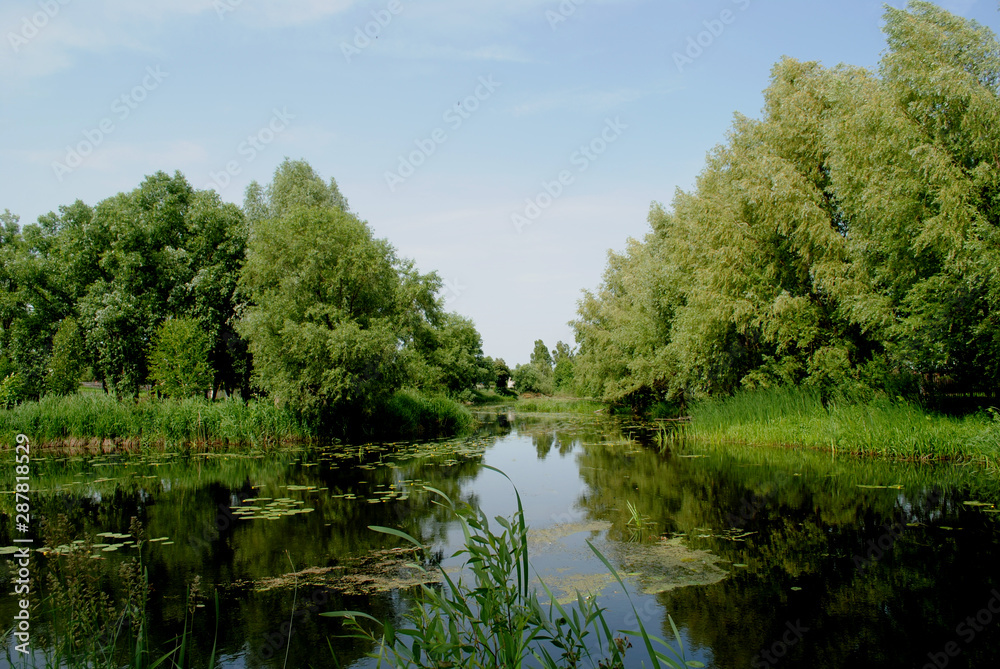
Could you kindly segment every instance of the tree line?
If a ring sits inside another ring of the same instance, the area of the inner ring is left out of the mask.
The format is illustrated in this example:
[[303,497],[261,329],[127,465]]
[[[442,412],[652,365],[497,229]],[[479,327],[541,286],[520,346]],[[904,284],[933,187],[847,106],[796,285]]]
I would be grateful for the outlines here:
[[669,209],[655,202],[649,214],[650,232],[641,240],[631,240],[624,253],[611,253],[599,290],[585,293],[573,324],[579,346],[575,359],[575,378],[583,391],[606,400],[641,406],[778,385],[811,385],[827,393],[841,389],[919,393],[945,387],[995,392],[1000,376],[1000,45],[990,29],[919,0],[902,9],[886,8],[883,25],[888,44],[877,72],[847,65],[832,67],[786,58],[774,66],[760,120],[737,114],[726,143],[712,150],[693,190],[677,192]]
[[422,273],[351,211],[334,178],[327,183],[304,161],[284,160],[266,187],[254,182],[247,189],[242,207],[222,201],[214,190],[194,190],[183,175],[157,172],[130,192],[119,193],[91,207],[79,200],[24,226],[7,210],[0,219],[0,402],[7,404],[76,391],[84,377],[100,381],[107,392],[121,399],[135,399],[146,385],[162,396],[265,395],[319,421],[337,415],[368,415],[396,390],[407,386],[431,394],[461,395],[479,383],[495,383],[494,361],[483,356],[481,336],[469,319],[443,309],[442,283],[436,272]]

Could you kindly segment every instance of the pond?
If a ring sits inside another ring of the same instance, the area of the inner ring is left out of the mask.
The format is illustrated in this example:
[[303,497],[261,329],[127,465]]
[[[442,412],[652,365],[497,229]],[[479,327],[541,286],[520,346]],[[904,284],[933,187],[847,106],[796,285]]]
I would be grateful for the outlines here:
[[[104,589],[119,596],[125,586],[118,569],[136,557],[134,516],[147,536],[142,558],[149,572],[152,642],[165,650],[193,609],[192,666],[205,666],[215,644],[224,667],[372,667],[360,642],[332,637],[344,633],[338,621],[317,614],[344,608],[397,619],[408,604],[407,588],[422,579],[402,566],[412,559],[399,540],[367,529],[370,524],[401,528],[433,548],[443,567],[450,568],[462,535],[426,487],[481,506],[491,518],[516,511],[511,483],[482,464],[507,472],[522,497],[530,532],[532,565],[561,600],[578,589],[597,593],[613,628],[635,629],[637,615],[651,632],[685,648],[688,658],[712,667],[993,667],[1000,661],[1000,533],[998,476],[973,467],[851,459],[811,450],[712,446],[678,440],[661,452],[653,438],[657,427],[603,417],[516,415],[493,411],[476,434],[462,439],[419,443],[311,446],[264,454],[34,455],[32,519],[64,517],[73,534],[31,558],[35,578],[44,578],[45,565],[87,534],[95,536],[90,570]],[[18,610],[12,562],[0,566],[7,583],[0,601],[0,624],[8,628]],[[40,658],[49,624],[48,613],[33,611],[33,647]],[[590,540],[626,578],[630,601],[587,545]],[[4,496],[3,546],[12,546],[12,494]],[[200,607],[188,609],[191,583],[203,594]],[[47,610],[47,585],[31,596]],[[671,632],[668,613],[681,633],[678,641]],[[634,667],[644,655],[633,648]]]

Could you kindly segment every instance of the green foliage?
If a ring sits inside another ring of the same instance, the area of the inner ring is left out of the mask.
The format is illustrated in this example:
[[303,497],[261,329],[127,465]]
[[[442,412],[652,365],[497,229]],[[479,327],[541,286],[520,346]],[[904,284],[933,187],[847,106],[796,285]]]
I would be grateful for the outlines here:
[[468,430],[475,425],[476,421],[470,411],[453,400],[442,396],[427,396],[416,390],[404,389],[395,392],[378,411],[378,430],[383,434],[397,436],[409,436],[434,437],[442,435],[458,434]]
[[434,369],[435,385],[443,388],[452,393],[457,393],[473,387],[478,383],[492,382],[494,372],[483,355],[481,337],[471,320],[453,313],[449,313],[442,316],[440,325],[433,333],[434,345],[427,353],[427,361]]
[[20,375],[16,372],[11,372],[0,381],[0,408],[9,409],[15,406],[24,400],[24,396],[23,387]]
[[534,348],[530,357],[530,363],[535,366],[544,371],[552,372],[553,359],[548,349],[542,340],[536,340],[534,344]]
[[554,362],[560,360],[564,362],[560,378],[565,382],[571,382],[570,376],[572,372],[567,368],[565,358],[570,354],[567,346],[560,342],[556,352],[557,356],[555,361],[542,340],[536,340],[528,364],[517,365],[512,374],[516,391],[521,394],[529,392],[550,395],[554,393],[557,388],[554,371]]
[[495,380],[495,386],[498,391],[503,392],[507,391],[507,385],[513,373],[505,361],[501,358],[497,358],[492,363]]
[[569,345],[559,341],[553,351],[553,360],[554,364],[553,375],[553,382],[555,389],[560,391],[569,392],[575,389],[574,360],[574,354]]
[[[464,568],[471,571],[471,584],[442,570],[445,587],[440,590],[422,584],[415,606],[403,617],[406,627],[398,627],[394,621],[380,621],[363,612],[337,611],[320,614],[345,619],[357,638],[376,644],[377,651],[370,656],[393,667],[462,667],[485,669],[516,669],[530,662],[546,668],[566,667],[623,668],[630,644],[623,631],[612,631],[596,598],[578,592],[575,603],[564,607],[544,582],[539,581],[548,601],[544,603],[530,586],[531,570],[528,558],[528,535],[521,500],[516,490],[517,511],[512,518],[496,517],[499,528],[494,529],[483,512],[467,504],[457,504],[439,490],[428,489],[442,498],[443,506],[462,528],[465,538],[464,547],[455,554],[465,558]],[[701,663],[685,661],[683,645],[677,653],[664,642],[648,634],[639,619],[640,631],[627,633],[640,636],[652,667],[702,667]],[[424,551],[422,544],[408,534],[397,529],[374,526],[370,529],[397,537]],[[591,544],[592,548],[624,589],[624,584],[612,565]],[[679,661],[654,648],[653,641],[676,654]],[[362,620],[375,623],[377,632],[369,631]]]
[[285,162],[277,171],[273,182],[264,192],[258,187],[248,189],[247,206],[253,211],[247,255],[240,282],[250,302],[235,327],[248,343],[254,360],[254,382],[277,401],[314,421],[368,422],[398,389],[410,384],[430,393],[445,391],[457,395],[488,376],[479,334],[470,320],[443,312],[436,294],[442,285],[435,274],[420,275],[409,260],[399,259],[388,241],[374,238],[369,226],[348,211],[333,182],[326,187],[305,163]]
[[242,401],[230,399],[212,402],[204,398],[130,402],[120,402],[102,393],[82,393],[68,396],[47,396],[36,402],[24,402],[10,410],[0,411],[0,438],[10,441],[19,433],[29,433],[38,444],[47,443],[72,445],[108,439],[120,443],[148,446],[185,446],[195,444],[205,445],[269,447],[285,442],[308,440],[315,435],[314,431],[288,410],[277,407],[270,401]]
[[583,297],[575,327],[579,346],[574,373],[583,391],[611,402],[644,406],[663,400],[678,402],[748,388],[806,384],[829,396],[838,388],[874,384],[873,366],[883,365],[894,387],[991,389],[1000,383],[1000,282],[994,268],[1000,263],[1000,100],[1000,46],[988,28],[915,0],[904,10],[886,8],[885,23],[888,45],[878,76],[863,69],[784,59],[774,67],[760,121],[737,115],[727,143],[713,150],[693,192],[678,192],[669,211],[655,203],[649,217],[652,232],[642,241],[631,241],[624,255],[611,254],[600,290]]
[[166,319],[160,326],[156,334],[149,364],[151,380],[156,381],[156,391],[166,397],[177,398],[204,396],[211,385],[211,370],[208,363],[209,347],[208,337],[200,328],[200,324],[193,319]]
[[285,159],[276,170],[272,181],[267,188],[263,189],[254,181],[248,189],[246,201],[250,212],[256,212],[256,217],[251,214],[253,221],[265,218],[280,218],[298,207],[312,207],[337,209],[345,213],[350,213],[347,199],[342,195],[334,177],[327,185],[306,161]]
[[512,376],[514,380],[516,390],[520,393],[532,392],[550,395],[554,392],[554,387],[551,372],[547,374],[544,370],[533,364],[527,364],[517,365]]
[[799,445],[831,449],[839,453],[862,455],[880,455],[909,460],[970,460],[987,464],[996,459],[996,445],[1000,439],[1000,424],[990,413],[958,418],[930,414],[913,404],[881,395],[863,401],[849,395],[837,394],[825,403],[819,390],[812,388],[774,388],[766,390],[740,392],[731,397],[696,402],[691,408],[692,422],[684,429],[688,436],[719,443],[735,442],[764,445]]
[[367,224],[336,208],[297,208],[285,216],[255,223],[241,282],[253,301],[236,327],[250,343],[256,383],[278,401],[315,418],[356,405],[370,409],[370,402],[386,398],[403,381],[404,365],[398,330],[402,309],[399,298],[401,286],[394,252],[387,242],[374,239]]
[[84,344],[82,335],[75,319],[67,318],[61,322],[53,339],[52,350],[45,381],[47,394],[67,395],[77,392],[84,369]]
[[593,414],[605,411],[608,407],[603,403],[588,399],[543,397],[534,397],[530,398],[518,398],[514,406],[515,411],[522,413],[564,413]]

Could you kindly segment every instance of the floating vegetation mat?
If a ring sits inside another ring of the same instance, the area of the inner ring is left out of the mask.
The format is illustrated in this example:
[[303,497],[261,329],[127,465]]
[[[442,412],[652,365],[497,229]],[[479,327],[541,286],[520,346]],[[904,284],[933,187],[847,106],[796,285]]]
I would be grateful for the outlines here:
[[682,538],[660,539],[653,543],[617,543],[611,548],[623,570],[635,576],[645,594],[655,594],[686,586],[714,584],[724,579],[729,574],[717,565],[722,559],[707,551],[691,549],[684,544]]
[[[652,542],[628,542],[610,541],[605,537],[613,525],[604,521],[582,521],[529,530],[529,551],[534,558],[549,555],[572,556],[575,560],[588,553],[594,556],[583,540],[590,540],[616,567],[621,575],[634,581],[644,594],[655,594],[681,587],[712,584],[722,580],[729,574],[717,565],[722,559],[708,551],[689,548],[681,537],[660,539]],[[598,572],[590,573],[580,570],[559,568],[542,574],[542,578],[562,602],[575,600],[577,591],[596,594],[616,581],[614,577],[597,564]]]
[[258,592],[263,592],[308,586],[329,588],[347,595],[368,595],[425,584],[429,585],[442,582],[441,572],[437,569],[424,570],[414,565],[419,550],[415,548],[395,548],[373,551],[366,555],[332,567],[312,567],[296,572],[250,582],[233,582],[234,587],[249,587]]

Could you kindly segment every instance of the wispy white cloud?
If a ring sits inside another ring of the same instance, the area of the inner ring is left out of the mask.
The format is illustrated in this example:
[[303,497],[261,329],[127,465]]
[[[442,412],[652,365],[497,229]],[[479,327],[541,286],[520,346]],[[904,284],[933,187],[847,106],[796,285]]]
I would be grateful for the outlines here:
[[198,20],[218,23],[233,21],[251,29],[266,30],[316,22],[346,12],[362,0],[198,0],[88,0],[86,4],[81,0],[52,0],[50,13],[44,13],[37,2],[15,0],[0,7],[0,81],[9,82],[47,76],[73,67],[82,54],[120,49],[156,53],[158,40],[149,36],[168,22]]
[[[66,181],[72,180],[74,174],[90,171],[107,173],[136,172],[147,173],[158,170],[170,170],[179,169],[185,173],[191,166],[205,164],[209,159],[209,152],[200,144],[186,140],[156,141],[131,143],[110,141],[97,149],[84,160],[80,166],[64,177]],[[51,168],[55,161],[64,162],[66,157],[63,151],[15,150],[3,152],[12,159],[20,162]]]

